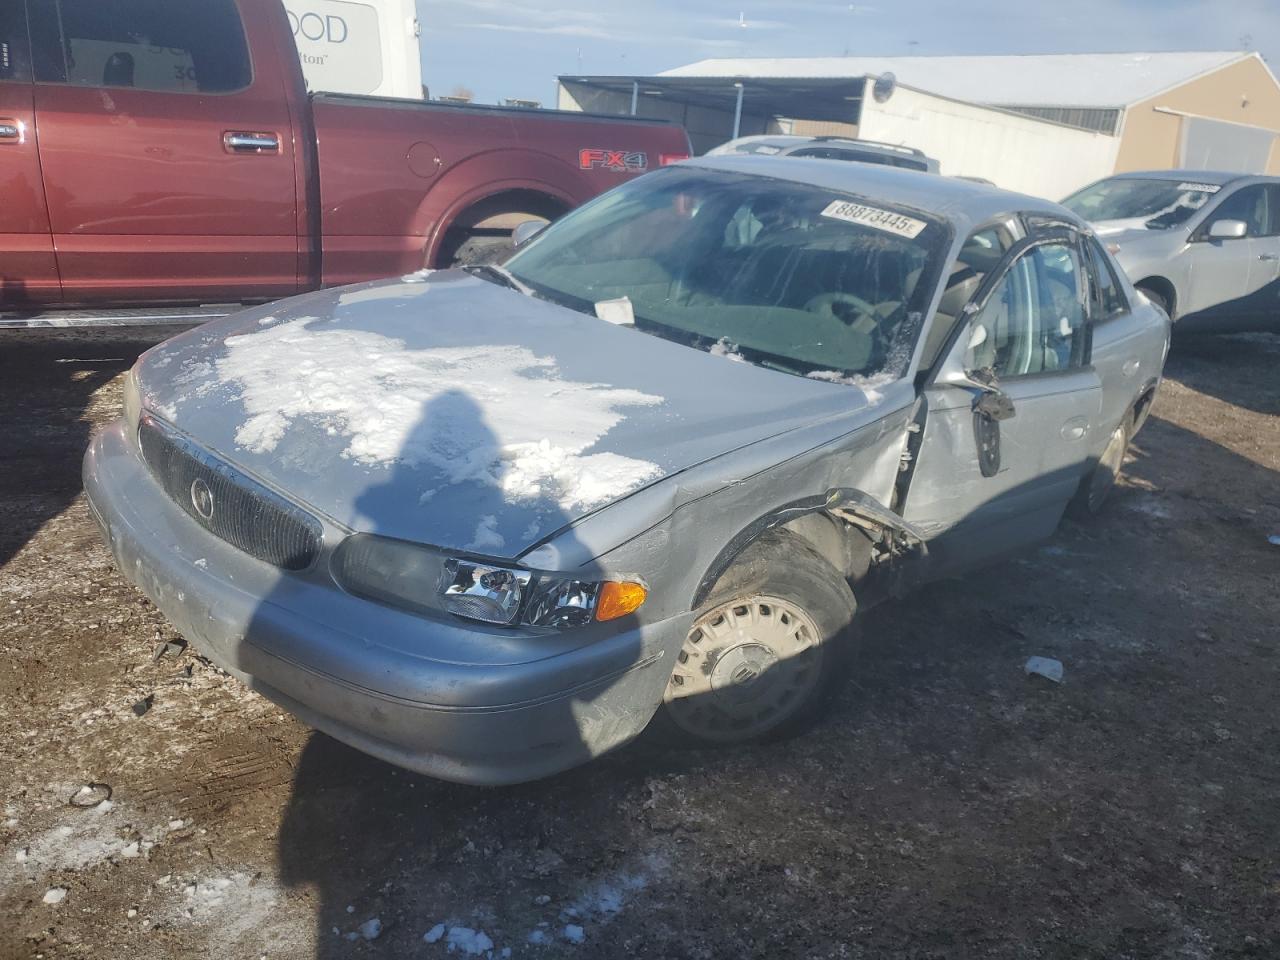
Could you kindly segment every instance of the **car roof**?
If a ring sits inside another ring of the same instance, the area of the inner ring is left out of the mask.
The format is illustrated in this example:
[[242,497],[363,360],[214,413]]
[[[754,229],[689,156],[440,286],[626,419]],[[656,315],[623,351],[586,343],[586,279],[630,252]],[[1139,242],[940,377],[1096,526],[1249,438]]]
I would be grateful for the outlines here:
[[1280,182],[1280,177],[1225,171],[1180,169],[1165,169],[1124,172],[1104,179],[1157,179],[1207,183],[1222,186],[1238,181],[1247,180],[1266,182]]
[[958,232],[1002,216],[1018,213],[1038,214],[1066,221],[1087,230],[1088,226],[1080,217],[1054,202],[971,181],[889,166],[850,163],[839,160],[734,154],[694,158],[682,164],[786,180],[876,199],[929,213],[954,225]]

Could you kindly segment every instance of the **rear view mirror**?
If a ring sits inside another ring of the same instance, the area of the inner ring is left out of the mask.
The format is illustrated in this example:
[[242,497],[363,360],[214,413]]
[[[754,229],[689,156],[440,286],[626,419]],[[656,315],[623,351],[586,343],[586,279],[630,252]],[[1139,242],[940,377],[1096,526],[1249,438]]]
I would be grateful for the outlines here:
[[1210,239],[1239,239],[1247,236],[1248,228],[1244,221],[1231,219],[1223,219],[1214,222],[1207,232]]
[[526,243],[539,233],[548,225],[548,221],[539,219],[534,219],[521,222],[515,227],[512,233],[512,245],[518,248]]

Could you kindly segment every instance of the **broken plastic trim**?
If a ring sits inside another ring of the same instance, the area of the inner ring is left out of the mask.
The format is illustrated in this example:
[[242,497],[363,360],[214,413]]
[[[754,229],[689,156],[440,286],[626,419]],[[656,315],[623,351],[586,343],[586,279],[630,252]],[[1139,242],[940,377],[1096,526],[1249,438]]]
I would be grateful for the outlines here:
[[924,534],[910,522],[861,491],[851,488],[832,488],[824,494],[802,498],[784,505],[758,518],[734,536],[704,573],[693,598],[692,609],[698,609],[705,601],[715,584],[746,547],[770,530],[812,513],[825,512],[885,538],[890,554],[901,555],[915,549],[921,561],[928,555]]

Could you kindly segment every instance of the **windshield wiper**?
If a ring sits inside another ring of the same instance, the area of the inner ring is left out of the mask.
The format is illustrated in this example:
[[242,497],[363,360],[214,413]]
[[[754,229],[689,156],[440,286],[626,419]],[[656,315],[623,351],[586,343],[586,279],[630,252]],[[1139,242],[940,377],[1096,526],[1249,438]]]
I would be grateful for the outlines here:
[[535,292],[503,267],[495,264],[471,264],[463,267],[464,270],[474,276],[480,277],[531,297],[535,296]]

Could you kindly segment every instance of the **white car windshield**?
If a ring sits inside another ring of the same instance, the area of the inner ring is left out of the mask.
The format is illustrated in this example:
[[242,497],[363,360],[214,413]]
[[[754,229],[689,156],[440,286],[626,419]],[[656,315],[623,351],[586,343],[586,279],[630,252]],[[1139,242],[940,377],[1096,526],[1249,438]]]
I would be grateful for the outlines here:
[[773,178],[685,167],[673,168],[632,181],[572,213],[543,232],[505,264],[511,275],[544,298],[662,337],[798,375],[824,377],[865,376],[892,368],[905,368],[950,237],[950,228],[927,214],[868,198]]
[[1063,205],[1088,221],[1095,222],[1132,220],[1149,229],[1167,229],[1184,223],[1222,188],[1218,185],[1198,182],[1192,179],[1113,178],[1096,183],[1063,200]]

